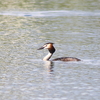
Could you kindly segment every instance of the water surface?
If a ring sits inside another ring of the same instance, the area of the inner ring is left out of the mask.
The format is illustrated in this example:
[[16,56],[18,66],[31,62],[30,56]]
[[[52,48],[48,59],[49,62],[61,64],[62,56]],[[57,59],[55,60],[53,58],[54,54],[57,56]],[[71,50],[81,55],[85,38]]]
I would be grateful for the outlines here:
[[[1,4],[0,13],[0,100],[59,100],[99,100],[100,98],[100,57],[100,32],[100,12],[99,0],[97,1],[92,0],[92,1],[69,1],[63,0],[64,1],[55,0],[57,1],[46,0],[27,1],[20,0],[22,1],[15,1],[11,2],[10,0],[5,0],[5,2],[1,1],[0,6]],[[81,58],[82,62],[43,62],[42,59],[48,52],[47,50],[43,50],[39,51],[37,49],[47,42],[55,42],[54,46],[56,47],[56,51],[51,59],[64,56]]]

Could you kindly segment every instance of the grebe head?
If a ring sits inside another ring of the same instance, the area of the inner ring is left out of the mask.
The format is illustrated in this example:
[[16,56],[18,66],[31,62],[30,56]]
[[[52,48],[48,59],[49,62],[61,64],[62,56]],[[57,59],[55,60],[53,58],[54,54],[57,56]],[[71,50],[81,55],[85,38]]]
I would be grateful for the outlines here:
[[50,53],[54,53],[55,51],[55,49],[53,45],[55,43],[50,42],[46,43],[41,47],[37,50],[46,49],[48,49]]

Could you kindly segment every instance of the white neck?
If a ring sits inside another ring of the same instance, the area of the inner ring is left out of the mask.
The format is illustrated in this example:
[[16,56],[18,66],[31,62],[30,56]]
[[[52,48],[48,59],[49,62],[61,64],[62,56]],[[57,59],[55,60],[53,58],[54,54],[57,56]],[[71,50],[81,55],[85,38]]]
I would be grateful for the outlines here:
[[54,53],[48,53],[48,55],[46,55],[43,59],[44,61],[48,61],[51,57],[53,54]]

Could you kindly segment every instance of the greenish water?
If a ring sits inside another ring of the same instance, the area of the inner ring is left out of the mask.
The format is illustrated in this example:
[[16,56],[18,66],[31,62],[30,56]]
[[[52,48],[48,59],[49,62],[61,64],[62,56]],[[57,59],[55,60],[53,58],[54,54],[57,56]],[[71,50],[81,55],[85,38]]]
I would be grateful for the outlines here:
[[[71,1],[61,0],[63,1],[57,0],[34,0],[36,1],[30,0],[6,0],[4,1],[0,1],[0,100],[99,100],[100,98],[100,39],[100,12],[99,0],[95,1],[88,1],[90,0],[84,1]],[[46,50],[38,51],[37,49],[47,42],[55,42],[54,46],[56,47],[56,51],[51,59],[64,56],[81,58],[82,62],[52,62],[52,64],[49,62],[43,62],[42,59],[49,52]]]
[[88,11],[98,11],[100,10],[100,6],[99,5],[100,1],[98,0],[86,0],[88,1],[84,0],[80,1],[81,0],[74,0],[76,1],[70,0],[65,1],[67,0],[60,0],[62,1],[58,0],[19,0],[21,1],[17,0],[3,0],[5,1],[0,1],[0,7],[1,11],[12,10],[10,11],[15,10],[16,12],[16,10],[20,11],[18,10],[27,11],[25,10],[30,11],[37,11],[38,9],[38,11],[42,10],[40,11],[47,10],[45,11],[50,10],[73,10]]

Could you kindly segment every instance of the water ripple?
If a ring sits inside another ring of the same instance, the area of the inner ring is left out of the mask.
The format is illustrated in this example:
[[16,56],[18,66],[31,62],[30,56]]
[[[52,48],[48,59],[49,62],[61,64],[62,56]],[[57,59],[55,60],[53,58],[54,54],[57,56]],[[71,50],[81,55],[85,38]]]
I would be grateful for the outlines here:
[[52,17],[65,16],[100,16],[100,12],[91,12],[77,11],[69,11],[63,10],[60,10],[56,11],[40,11],[28,12],[16,11],[12,11],[8,12],[10,11],[0,12],[0,15],[4,15],[17,16],[31,17]]

